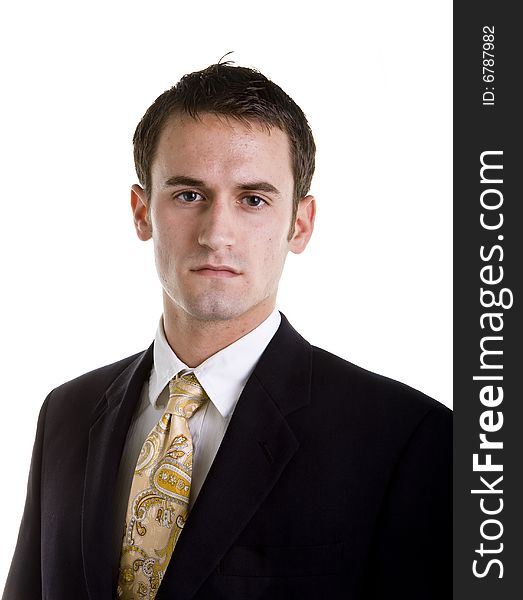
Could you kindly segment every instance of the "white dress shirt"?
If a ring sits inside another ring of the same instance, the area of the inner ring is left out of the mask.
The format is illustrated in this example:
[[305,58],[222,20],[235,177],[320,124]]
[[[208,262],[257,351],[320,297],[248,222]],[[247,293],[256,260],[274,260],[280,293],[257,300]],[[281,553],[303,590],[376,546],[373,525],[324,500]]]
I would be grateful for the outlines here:
[[[225,433],[240,395],[258,360],[280,325],[281,315],[275,308],[267,319],[252,331],[207,359],[196,368],[191,369],[211,400],[189,419],[188,424],[193,443],[193,469],[190,496],[190,509],[199,494]],[[118,569],[125,517],[134,470],[143,442],[164,413],[169,396],[168,383],[181,369],[189,369],[176,355],[169,345],[165,336],[162,317],[156,333],[153,352],[153,364],[149,379],[144,384],[134,416],[129,428],[119,468],[116,491],[116,516],[118,525],[115,529],[115,568]]]

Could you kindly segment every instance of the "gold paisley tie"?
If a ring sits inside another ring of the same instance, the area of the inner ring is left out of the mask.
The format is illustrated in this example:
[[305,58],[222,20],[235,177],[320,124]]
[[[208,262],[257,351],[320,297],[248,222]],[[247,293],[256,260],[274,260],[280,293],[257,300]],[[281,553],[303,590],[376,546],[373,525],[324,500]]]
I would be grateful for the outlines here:
[[164,414],[145,440],[138,459],[132,482],[126,518],[126,526],[121,555],[117,593],[117,598],[124,600],[154,600],[178,539],[184,526],[188,511],[191,481],[193,452],[192,441],[187,421],[209,398],[192,372],[182,371],[169,384],[169,401]]

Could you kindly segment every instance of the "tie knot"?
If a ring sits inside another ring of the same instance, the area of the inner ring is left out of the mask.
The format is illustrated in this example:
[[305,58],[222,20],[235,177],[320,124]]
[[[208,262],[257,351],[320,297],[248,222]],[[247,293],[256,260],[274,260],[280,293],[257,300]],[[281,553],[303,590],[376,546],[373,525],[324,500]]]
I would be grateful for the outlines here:
[[180,371],[169,383],[169,399],[166,412],[189,419],[209,398],[196,377],[193,372]]

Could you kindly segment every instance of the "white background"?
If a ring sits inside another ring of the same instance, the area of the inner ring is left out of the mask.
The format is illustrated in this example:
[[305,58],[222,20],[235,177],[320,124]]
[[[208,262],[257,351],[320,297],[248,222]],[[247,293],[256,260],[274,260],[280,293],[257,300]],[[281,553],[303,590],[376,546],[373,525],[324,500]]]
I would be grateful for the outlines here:
[[229,51],[238,65],[256,67],[286,90],[307,114],[318,146],[317,169],[311,190],[319,202],[316,229],[307,251],[299,256],[290,255],[280,288],[279,307],[306,339],[366,368],[399,379],[451,406],[451,162],[451,56],[452,10],[451,1],[283,2],[212,1],[76,2],[34,0],[5,4],[0,8],[2,71],[0,159],[2,195],[1,284],[2,379],[0,448],[2,460],[0,590],[4,582],[18,532],[38,409],[51,388],[81,373],[146,348],[152,340],[161,311],[160,290],[153,264],[152,247],[135,238],[129,205],[129,188],[134,181],[131,140],[136,124],[151,102],[185,73],[204,68]]

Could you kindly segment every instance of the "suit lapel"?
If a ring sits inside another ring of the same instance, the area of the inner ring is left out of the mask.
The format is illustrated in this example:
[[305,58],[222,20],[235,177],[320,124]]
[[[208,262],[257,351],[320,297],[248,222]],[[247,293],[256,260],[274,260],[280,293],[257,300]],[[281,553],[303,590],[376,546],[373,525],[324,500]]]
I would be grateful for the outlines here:
[[310,402],[311,346],[297,334],[282,314],[282,324],[260,359],[239,400],[223,441],[177,545],[157,598],[190,599],[213,570],[255,513],[259,506],[275,485],[284,469],[298,448],[298,443],[284,416]]
[[137,357],[120,375],[108,389],[98,406],[96,419],[89,432],[89,442],[86,466],[82,512],[82,548],[86,581],[90,599],[110,600],[113,593],[112,568],[113,558],[112,554],[114,525],[113,509],[116,478],[120,460],[127,433],[144,381],[148,377],[152,362],[152,347]]

